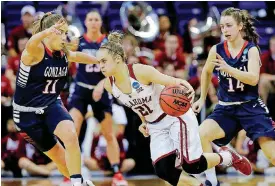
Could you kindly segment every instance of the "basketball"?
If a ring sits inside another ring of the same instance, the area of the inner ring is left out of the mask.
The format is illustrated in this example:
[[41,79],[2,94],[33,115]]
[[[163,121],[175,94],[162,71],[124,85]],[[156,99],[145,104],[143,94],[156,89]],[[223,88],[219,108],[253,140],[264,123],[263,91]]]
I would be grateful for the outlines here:
[[188,98],[188,95],[186,94],[187,90],[188,89],[181,86],[166,86],[162,91],[160,95],[160,105],[163,111],[167,114],[171,116],[178,117],[184,114],[188,111],[191,106],[190,101]]

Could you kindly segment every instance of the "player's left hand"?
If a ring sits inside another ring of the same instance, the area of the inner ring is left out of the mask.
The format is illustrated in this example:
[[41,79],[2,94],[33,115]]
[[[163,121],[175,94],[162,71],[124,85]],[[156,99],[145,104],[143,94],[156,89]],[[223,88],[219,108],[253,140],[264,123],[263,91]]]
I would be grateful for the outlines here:
[[188,95],[188,99],[189,99],[191,104],[193,104],[195,96],[195,92],[192,86],[185,80],[179,80],[181,81],[177,82],[177,85],[182,86],[186,89],[187,88],[186,94]]
[[213,64],[217,67],[214,69],[221,71],[227,72],[228,73],[231,67],[232,66],[229,66],[223,58],[217,53],[217,59],[215,59],[212,61],[212,65]]
[[99,85],[95,86],[94,90],[93,91],[92,96],[94,101],[97,102],[101,99],[102,96],[104,91],[104,87],[98,86]]

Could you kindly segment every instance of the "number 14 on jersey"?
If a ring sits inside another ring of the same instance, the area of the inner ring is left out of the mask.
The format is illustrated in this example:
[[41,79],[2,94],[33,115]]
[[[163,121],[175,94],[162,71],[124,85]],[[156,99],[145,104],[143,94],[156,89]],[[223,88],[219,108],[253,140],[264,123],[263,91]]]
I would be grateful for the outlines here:
[[232,78],[227,78],[227,79],[229,82],[229,87],[228,92],[235,92],[236,90],[237,89],[241,89],[239,90],[244,91],[244,85],[245,84],[241,83],[238,79],[236,87],[233,86],[233,82]]

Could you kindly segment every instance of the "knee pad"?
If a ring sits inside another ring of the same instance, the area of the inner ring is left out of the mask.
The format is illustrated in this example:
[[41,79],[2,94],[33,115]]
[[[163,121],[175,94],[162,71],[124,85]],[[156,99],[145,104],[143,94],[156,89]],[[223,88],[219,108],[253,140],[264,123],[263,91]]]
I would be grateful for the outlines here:
[[176,168],[175,167],[176,154],[172,154],[168,156],[161,159],[155,163],[154,168],[156,173],[158,177],[170,183],[171,185],[176,186],[178,183],[180,176],[180,175],[182,171]]
[[206,169],[207,171],[207,162],[206,158],[202,155],[198,161],[191,163],[187,163],[184,159],[184,163],[183,163],[182,167],[184,171],[190,174],[199,174],[205,171]]

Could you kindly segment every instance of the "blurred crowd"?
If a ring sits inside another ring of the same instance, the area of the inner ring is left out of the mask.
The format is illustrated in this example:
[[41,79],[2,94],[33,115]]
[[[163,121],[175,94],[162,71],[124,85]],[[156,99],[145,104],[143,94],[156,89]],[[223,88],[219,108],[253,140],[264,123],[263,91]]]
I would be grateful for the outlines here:
[[[35,7],[28,5],[21,8],[21,18],[22,24],[15,27],[10,31],[6,37],[7,42],[1,45],[2,50],[1,57],[1,131],[1,149],[1,166],[2,170],[11,171],[14,177],[22,177],[22,169],[29,175],[46,176],[50,176],[56,168],[54,164],[45,156],[16,133],[16,127],[13,121],[12,106],[12,100],[15,89],[16,74],[18,70],[20,61],[20,56],[28,40],[31,36],[32,23],[42,14],[36,12]],[[123,42],[123,46],[127,55],[127,64],[140,63],[154,66],[156,69],[165,74],[181,78],[188,80],[195,90],[197,99],[200,94],[200,76],[210,48],[223,40],[218,27],[216,27],[211,30],[201,38],[203,45],[203,51],[199,54],[194,52],[193,45],[195,41],[191,38],[190,29],[198,20],[192,19],[185,25],[185,31],[183,35],[179,34],[172,26],[169,14],[159,14],[159,33],[154,41],[146,43],[125,31],[125,36]],[[149,146],[149,139],[145,139],[137,130],[141,122],[138,117],[127,108],[116,102],[114,110],[120,118],[113,121],[116,128],[117,137],[121,151],[120,155],[122,166],[122,171],[131,174],[148,174],[153,173],[153,169],[151,165]],[[90,170],[103,170],[107,175],[110,167],[106,154],[106,141],[98,131],[100,127],[95,120],[91,108],[90,111],[86,116],[85,124],[81,131],[80,139],[83,155],[83,165]],[[262,65],[259,86],[259,94],[267,106],[274,121],[275,118],[275,34],[269,38],[268,50],[261,51],[261,61]],[[257,173],[264,173],[269,164],[263,154],[259,149],[258,145],[245,136],[245,132],[241,131],[231,145],[237,151],[241,154],[246,155],[253,164],[254,171]],[[214,108],[218,101],[216,94],[218,86],[218,81],[217,76],[213,74],[212,81],[205,106],[202,112],[198,117],[200,123]],[[77,67],[72,63],[70,67],[70,78],[67,85],[64,89],[62,96],[65,106],[66,104],[70,89],[69,88],[76,73]],[[221,172],[226,171],[221,168]]]

